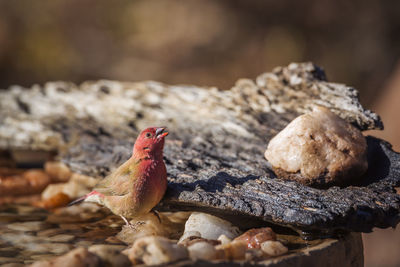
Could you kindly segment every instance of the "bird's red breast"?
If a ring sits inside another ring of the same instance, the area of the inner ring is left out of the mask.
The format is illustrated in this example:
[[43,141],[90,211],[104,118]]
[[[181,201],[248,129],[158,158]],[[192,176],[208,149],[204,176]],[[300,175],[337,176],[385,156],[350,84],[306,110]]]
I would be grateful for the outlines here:
[[94,201],[104,205],[110,209],[113,213],[126,217],[132,217],[149,212],[153,207],[157,205],[165,193],[167,185],[167,174],[165,165],[163,159],[163,150],[165,138],[168,134],[165,127],[151,127],[142,131],[136,140],[131,158],[129,159],[117,169],[107,177],[98,183],[94,190],[96,198],[89,194],[85,201]]

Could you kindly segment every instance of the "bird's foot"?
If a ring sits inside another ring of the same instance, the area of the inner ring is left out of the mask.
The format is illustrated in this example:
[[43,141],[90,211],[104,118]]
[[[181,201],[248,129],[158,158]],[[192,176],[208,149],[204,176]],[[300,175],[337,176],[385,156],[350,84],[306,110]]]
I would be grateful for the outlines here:
[[124,220],[125,224],[125,226],[127,226],[133,229],[133,226],[124,216],[120,215],[120,217]]
[[151,210],[151,212],[158,218],[160,225],[161,223],[161,219],[158,212],[154,210]]

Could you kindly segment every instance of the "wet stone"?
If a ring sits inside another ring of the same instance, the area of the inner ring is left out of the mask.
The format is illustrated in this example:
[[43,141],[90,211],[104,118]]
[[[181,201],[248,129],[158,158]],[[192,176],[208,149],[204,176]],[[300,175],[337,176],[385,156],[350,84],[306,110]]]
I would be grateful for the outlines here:
[[110,244],[114,244],[123,245],[124,243],[116,237],[115,236],[111,236],[109,237],[104,241]]
[[79,241],[74,244],[78,247],[88,247],[94,244],[93,243],[93,242],[85,240],[81,240],[83,241]]
[[9,263],[1,265],[3,267],[24,267],[25,265],[21,263]]
[[39,221],[43,220],[48,216],[44,214],[30,215],[17,214],[11,213],[0,213],[0,223],[22,222],[31,221]]
[[0,248],[0,257],[14,257],[18,255],[19,253],[18,249],[11,247],[6,247],[4,248]]
[[126,249],[126,246],[110,245],[104,245],[100,244],[98,245],[94,245],[89,248],[89,252],[96,254],[97,256],[101,258],[102,262],[106,264],[108,266],[130,266],[131,264],[128,257],[120,252],[125,249]]
[[49,226],[49,225],[43,222],[39,221],[32,221],[30,222],[14,223],[7,225],[7,228],[13,230],[28,232],[31,231],[38,231],[43,230],[50,227]]
[[38,238],[32,235],[20,233],[4,233],[0,235],[0,239],[4,241],[9,242],[13,244],[18,244],[16,245],[22,246],[23,244],[27,244],[37,242]]
[[22,260],[17,258],[11,257],[0,257],[0,264],[13,263],[21,263],[24,261]]
[[77,224],[67,223],[65,224],[59,224],[59,227],[64,230],[71,230],[77,232],[75,231],[81,232],[84,227],[82,224]]
[[53,254],[41,254],[37,255],[33,255],[30,257],[31,259],[36,261],[43,260],[48,260],[53,258],[56,256]]
[[47,240],[51,242],[66,243],[71,241],[75,239],[75,236],[71,235],[63,234],[59,234],[61,235],[56,235],[49,238]]
[[62,254],[68,252],[72,247],[71,245],[65,244],[44,243],[43,243],[41,244],[35,244],[35,248],[33,248],[34,251],[44,253],[50,252],[51,253],[58,254]]
[[57,235],[65,232],[65,230],[58,228],[51,228],[53,229],[49,229],[38,232],[37,233],[36,235],[39,237],[49,237]]

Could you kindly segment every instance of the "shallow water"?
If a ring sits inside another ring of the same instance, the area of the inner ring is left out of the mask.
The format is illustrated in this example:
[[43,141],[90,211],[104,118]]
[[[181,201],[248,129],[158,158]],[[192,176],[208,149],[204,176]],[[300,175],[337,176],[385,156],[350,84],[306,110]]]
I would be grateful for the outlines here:
[[20,205],[8,205],[0,206],[0,264],[15,263],[28,264],[38,260],[48,259],[65,253],[76,247],[88,247],[95,244],[124,245],[122,242],[115,238],[115,234],[119,232],[123,223],[118,216],[110,215],[95,205],[84,205],[76,206],[60,209],[52,213],[40,208]]

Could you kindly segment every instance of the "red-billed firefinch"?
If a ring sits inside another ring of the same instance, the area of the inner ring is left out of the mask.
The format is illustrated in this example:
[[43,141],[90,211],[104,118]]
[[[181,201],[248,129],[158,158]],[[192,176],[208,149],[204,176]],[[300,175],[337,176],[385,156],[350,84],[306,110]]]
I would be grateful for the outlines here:
[[167,179],[166,168],[163,159],[163,150],[165,138],[168,134],[165,127],[150,127],[141,132],[136,141],[133,150],[132,156],[126,162],[96,185],[93,191],[71,203],[71,205],[84,201],[98,203],[107,207],[115,214],[121,216],[128,226],[129,224],[126,218],[132,218],[150,212],[154,206],[156,206],[163,196],[167,186]]

